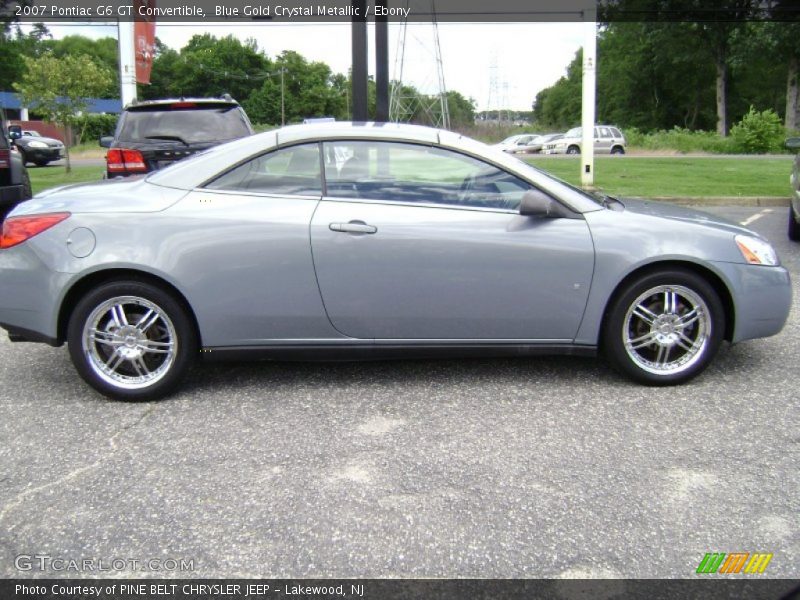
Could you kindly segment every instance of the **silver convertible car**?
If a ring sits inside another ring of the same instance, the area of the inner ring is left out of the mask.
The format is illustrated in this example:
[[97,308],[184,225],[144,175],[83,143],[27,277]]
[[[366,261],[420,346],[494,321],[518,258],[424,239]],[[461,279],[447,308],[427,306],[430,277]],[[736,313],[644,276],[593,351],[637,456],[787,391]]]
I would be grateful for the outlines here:
[[790,278],[769,243],[751,231],[703,213],[656,203],[589,195],[506,154],[450,132],[408,125],[329,123],[288,127],[228,143],[136,180],[110,181],[46,191],[17,207],[3,225],[0,243],[0,323],[14,341],[66,342],[78,373],[101,393],[117,399],[155,399],[173,390],[196,357],[252,356],[271,359],[561,353],[590,355],[602,350],[614,367],[644,384],[676,384],[694,377],[709,364],[723,340],[734,342],[776,334],[784,326],[790,307]]

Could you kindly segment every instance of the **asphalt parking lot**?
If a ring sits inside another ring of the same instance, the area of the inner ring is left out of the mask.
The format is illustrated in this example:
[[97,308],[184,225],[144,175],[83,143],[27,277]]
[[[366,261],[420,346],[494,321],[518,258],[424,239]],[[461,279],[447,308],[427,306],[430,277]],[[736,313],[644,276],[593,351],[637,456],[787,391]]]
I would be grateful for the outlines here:
[[[239,363],[202,366],[176,396],[158,403],[113,403],[90,391],[73,370],[65,348],[0,342],[0,577],[91,576],[99,573],[42,569],[17,557],[37,555],[66,560],[117,561],[114,576],[269,577],[571,577],[690,578],[706,552],[768,552],[774,555],[765,577],[800,577],[800,392],[798,386],[800,343],[800,245],[786,240],[786,208],[715,207],[708,210],[749,225],[772,240],[793,276],[795,305],[785,330],[777,337],[724,347],[714,365],[695,382],[681,387],[652,389],[628,383],[598,359],[557,358],[339,363]],[[171,561],[190,563],[191,570],[170,569]],[[132,563],[159,560],[158,570]]]

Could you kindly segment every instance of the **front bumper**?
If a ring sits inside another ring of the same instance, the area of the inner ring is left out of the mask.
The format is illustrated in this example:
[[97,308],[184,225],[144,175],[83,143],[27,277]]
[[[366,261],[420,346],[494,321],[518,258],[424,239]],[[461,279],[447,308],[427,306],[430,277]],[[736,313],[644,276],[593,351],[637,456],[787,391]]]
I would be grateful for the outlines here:
[[43,149],[37,148],[29,148],[24,150],[26,160],[33,162],[54,161],[62,159],[64,156],[64,147],[56,147],[54,148],[47,148]]
[[777,334],[783,329],[790,311],[792,299],[792,291],[789,273],[784,267],[772,267],[733,263],[714,263],[715,267],[722,273],[727,282],[733,298],[735,325],[731,341],[735,343],[746,340],[767,337]]

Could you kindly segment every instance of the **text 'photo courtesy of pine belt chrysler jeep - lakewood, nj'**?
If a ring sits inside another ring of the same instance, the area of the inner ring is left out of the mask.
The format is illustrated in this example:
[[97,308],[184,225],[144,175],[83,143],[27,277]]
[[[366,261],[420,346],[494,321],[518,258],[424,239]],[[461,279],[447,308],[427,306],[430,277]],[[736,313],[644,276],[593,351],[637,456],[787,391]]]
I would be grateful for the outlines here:
[[614,368],[633,380],[648,385],[682,384],[707,368],[722,344],[776,335],[785,325],[791,305],[790,277],[770,243],[753,231],[703,212],[663,203],[611,197],[578,189],[501,151],[451,132],[412,125],[328,122],[284,127],[222,144],[147,174],[48,190],[17,206],[4,222],[0,242],[0,323],[14,341],[34,341],[59,346],[65,343],[78,374],[93,388],[115,399],[156,399],[174,391],[196,358],[336,359],[602,353]]

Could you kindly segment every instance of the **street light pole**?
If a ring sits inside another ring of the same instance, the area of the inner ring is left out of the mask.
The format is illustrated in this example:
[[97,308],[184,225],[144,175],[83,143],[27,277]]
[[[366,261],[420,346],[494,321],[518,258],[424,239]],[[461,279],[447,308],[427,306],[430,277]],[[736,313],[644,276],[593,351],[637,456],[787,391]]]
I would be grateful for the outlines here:
[[284,126],[285,124],[285,91],[284,78],[285,68],[282,67],[280,71],[281,77],[281,125]]

